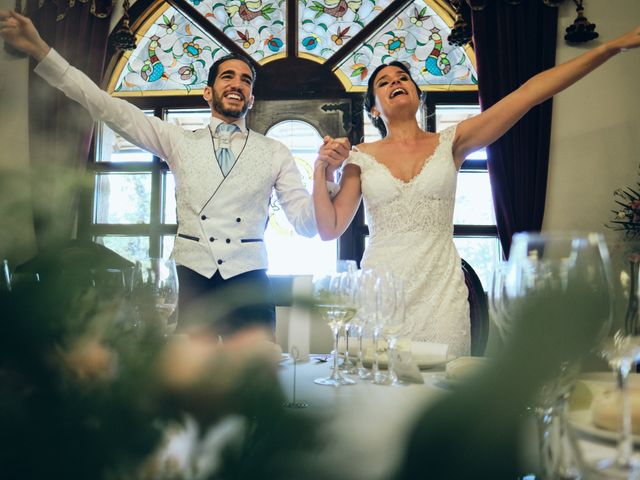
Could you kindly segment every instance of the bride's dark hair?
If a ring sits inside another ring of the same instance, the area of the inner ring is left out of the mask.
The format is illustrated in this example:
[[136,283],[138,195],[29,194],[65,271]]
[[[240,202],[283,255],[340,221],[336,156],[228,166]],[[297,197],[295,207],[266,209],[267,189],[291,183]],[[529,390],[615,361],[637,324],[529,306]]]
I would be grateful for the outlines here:
[[385,126],[383,120],[378,117],[374,117],[371,113],[371,109],[375,106],[374,83],[379,72],[384,68],[390,66],[394,66],[399,68],[407,74],[416,88],[421,104],[424,103],[425,93],[421,91],[418,85],[412,77],[407,65],[399,61],[393,61],[388,64],[381,64],[375,69],[369,78],[364,101],[364,108],[373,125],[377,128],[383,138],[388,134]]

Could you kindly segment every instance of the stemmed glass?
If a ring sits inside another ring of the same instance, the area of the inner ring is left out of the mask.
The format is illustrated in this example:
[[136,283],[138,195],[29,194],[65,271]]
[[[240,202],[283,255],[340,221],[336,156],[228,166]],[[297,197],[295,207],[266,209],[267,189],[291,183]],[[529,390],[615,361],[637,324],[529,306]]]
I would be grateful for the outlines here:
[[358,272],[354,294],[356,309],[356,314],[352,320],[358,339],[358,351],[356,368],[359,378],[364,379],[370,379],[372,375],[371,371],[363,366],[363,350],[362,345],[365,328],[371,324],[376,312],[376,295],[378,278],[372,270],[365,269]]
[[631,402],[628,386],[628,376],[640,358],[640,333],[638,277],[640,262],[640,242],[636,241],[610,244],[613,286],[616,300],[616,317],[622,321],[622,326],[609,338],[605,340],[601,353],[613,369],[621,399],[621,423],[615,458],[606,458],[596,461],[593,467],[601,475],[613,478],[631,478],[640,474],[640,462],[633,458],[633,445],[631,415]]
[[139,312],[143,312],[146,306],[152,306],[162,329],[166,335],[173,333],[178,322],[174,315],[178,302],[178,279],[175,261],[171,259],[155,258],[148,258],[137,262],[133,274],[131,295],[134,303]]
[[[602,300],[602,309],[595,312],[601,319],[598,336],[603,337],[608,331],[611,319],[611,288],[609,278],[609,256],[602,235],[594,233],[522,233],[514,235],[511,247],[507,271],[497,274],[494,296],[502,296],[497,304],[500,314],[495,317],[500,331],[507,339],[518,316],[513,314],[522,302],[526,302],[528,295],[549,292],[564,294],[587,288],[587,294]],[[579,472],[569,444],[567,433],[567,400],[573,385],[573,376],[579,368],[576,364],[564,360],[559,367],[554,380],[543,387],[536,401],[536,407],[540,428],[540,450],[545,478],[579,478]],[[551,430],[555,427],[559,429],[555,436]],[[548,443],[555,439],[557,444]]]
[[397,342],[404,325],[405,317],[405,296],[404,285],[401,280],[395,279],[393,283],[394,287],[393,290],[395,294],[395,305],[393,314],[388,317],[383,327],[383,335],[387,343],[388,349],[388,373],[391,385],[400,385],[401,383],[398,378],[395,368],[395,364],[397,348]]
[[[339,367],[342,372],[349,374],[354,374],[358,372],[356,366],[350,357],[349,350],[349,344],[350,332],[353,325],[353,321],[357,312],[357,300],[355,296],[357,288],[357,269],[349,267],[346,271],[340,274],[341,289],[347,297],[344,301],[354,308],[353,313],[346,318],[341,328],[344,332],[345,342],[345,349],[343,362]],[[350,261],[349,265],[355,267],[355,262]]]
[[[379,370],[379,354],[378,352],[380,335],[383,333],[385,327],[394,315],[396,304],[396,295],[394,278],[390,271],[377,271],[378,278],[376,292],[376,311],[373,320],[372,331],[374,354],[372,371],[374,384],[389,384],[390,378]],[[390,363],[388,358],[388,365]]]
[[341,327],[352,318],[355,312],[355,308],[352,302],[352,296],[347,286],[348,282],[344,278],[346,274],[338,274],[331,276],[325,276],[314,279],[313,288],[314,301],[321,314],[322,318],[328,323],[332,331],[334,339],[334,350],[332,370],[329,377],[316,379],[315,383],[322,385],[337,386],[355,384],[355,381],[342,375],[338,367],[338,342]]

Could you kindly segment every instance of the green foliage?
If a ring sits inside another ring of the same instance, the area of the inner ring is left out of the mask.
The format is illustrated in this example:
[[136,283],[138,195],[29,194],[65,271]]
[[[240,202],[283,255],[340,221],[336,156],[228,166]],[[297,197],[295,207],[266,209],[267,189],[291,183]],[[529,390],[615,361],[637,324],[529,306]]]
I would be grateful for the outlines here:
[[[273,366],[259,357],[237,357],[229,348],[212,356],[204,373],[180,388],[167,382],[165,368],[168,347],[164,326],[155,311],[152,298],[136,298],[135,306],[128,298],[96,289],[81,272],[66,272],[58,275],[43,276],[43,282],[17,286],[10,292],[0,292],[4,327],[0,342],[0,470],[6,479],[63,478],[67,480],[145,478],[169,426],[180,425],[186,413],[197,422],[203,432],[231,415],[241,418],[246,426],[237,440],[225,447],[219,469],[202,478],[254,478],[258,471],[262,478],[281,479],[296,478],[309,462],[300,463],[318,444],[314,421],[282,407],[284,399]],[[160,478],[181,478],[182,472],[170,472]],[[305,478],[322,478],[311,471]]]

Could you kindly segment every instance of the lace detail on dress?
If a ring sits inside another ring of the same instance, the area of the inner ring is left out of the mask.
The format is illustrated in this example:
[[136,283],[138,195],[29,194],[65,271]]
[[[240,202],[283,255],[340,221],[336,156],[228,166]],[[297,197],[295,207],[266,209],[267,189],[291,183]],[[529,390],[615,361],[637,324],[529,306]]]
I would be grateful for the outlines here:
[[438,145],[419,173],[408,182],[395,178],[387,167],[368,154],[356,150],[351,153],[348,162],[358,165],[361,170],[361,182],[370,233],[370,242],[363,259],[363,267],[392,270],[404,282],[406,299],[406,323],[403,334],[418,340],[447,343],[452,354],[459,355],[469,354],[470,344],[470,324],[467,298],[468,294],[461,268],[460,258],[453,243],[453,213],[457,175],[451,148],[456,126],[441,131]]

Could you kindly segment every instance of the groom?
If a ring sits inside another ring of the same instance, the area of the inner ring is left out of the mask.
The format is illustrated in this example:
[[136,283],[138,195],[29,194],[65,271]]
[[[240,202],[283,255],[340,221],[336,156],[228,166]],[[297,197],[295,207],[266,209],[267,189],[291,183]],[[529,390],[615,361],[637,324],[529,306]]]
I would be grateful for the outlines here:
[[[254,103],[253,88],[256,72],[248,58],[232,54],[218,59],[211,67],[203,96],[211,108],[211,118],[208,127],[191,132],[148,115],[126,101],[111,97],[81,72],[67,63],[57,52],[44,42],[29,19],[14,12],[0,11],[0,34],[8,44],[34,58],[38,63],[35,72],[53,86],[88,110],[94,120],[103,122],[134,144],[165,160],[175,176],[178,229],[172,254],[177,264],[180,288],[179,307],[180,314],[179,329],[205,322],[224,335],[255,324],[274,329],[275,311],[267,270],[267,254],[263,240],[271,193],[274,189],[287,216],[298,233],[310,237],[317,233],[312,201],[303,185],[292,155],[284,145],[247,128],[244,116]],[[326,168],[330,179],[340,164],[336,161]]]

